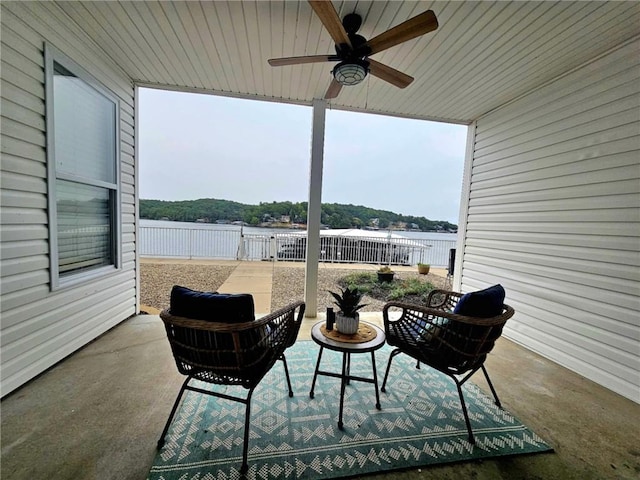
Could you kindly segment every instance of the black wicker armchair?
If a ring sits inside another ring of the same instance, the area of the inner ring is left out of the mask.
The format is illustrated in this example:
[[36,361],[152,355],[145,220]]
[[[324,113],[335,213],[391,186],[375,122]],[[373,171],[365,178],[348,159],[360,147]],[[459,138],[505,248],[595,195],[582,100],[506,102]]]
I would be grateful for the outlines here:
[[514,310],[500,300],[496,314],[489,317],[486,309],[479,308],[479,316],[453,313],[463,294],[444,290],[433,290],[427,299],[427,306],[414,305],[397,302],[388,302],[383,309],[383,316],[387,343],[395,348],[390,355],[381,391],[385,391],[393,357],[403,352],[418,361],[416,368],[420,368],[421,362],[449,376],[456,384],[471,444],[475,442],[461,386],[478,370],[482,370],[494,397],[497,406],[502,406],[484,365],[485,359],[499,337],[507,320],[513,316]]
[[[174,315],[170,309],[161,312],[160,317],[164,323],[175,361],[180,373],[187,376],[177,397],[158,443],[158,448],[162,448],[170,425],[185,390],[189,390],[246,404],[243,450],[242,474],[248,470],[247,451],[249,436],[250,404],[253,391],[278,359],[283,362],[290,398],[293,394],[284,351],[295,342],[306,306],[302,301],[293,303],[266,316],[255,320],[251,318],[253,311],[253,302],[251,297],[250,315],[244,315],[234,319],[223,319],[211,311],[211,317],[217,321],[190,318]],[[213,384],[224,385],[239,385],[249,390],[246,398],[224,394],[190,385],[193,379]]]

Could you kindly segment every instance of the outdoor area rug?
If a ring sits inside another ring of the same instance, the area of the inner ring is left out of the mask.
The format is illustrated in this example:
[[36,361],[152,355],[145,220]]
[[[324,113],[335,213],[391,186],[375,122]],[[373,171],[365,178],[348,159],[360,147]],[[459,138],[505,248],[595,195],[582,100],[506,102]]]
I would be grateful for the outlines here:
[[[318,376],[314,399],[308,397],[319,346],[310,341],[302,341],[286,351],[294,392],[294,398],[288,397],[282,362],[277,362],[255,391],[252,399],[247,479],[294,479],[337,478],[432,465],[511,455],[550,451],[550,447],[539,437],[507,412],[496,406],[491,398],[470,382],[463,387],[476,440],[476,445],[470,445],[456,387],[451,379],[424,365],[417,371],[415,361],[403,354],[394,359],[385,393],[381,393],[381,410],[376,410],[374,385],[353,380],[345,389],[344,430],[338,430],[340,379]],[[165,445],[157,454],[148,478],[152,480],[205,480],[242,478],[240,474],[244,421],[244,404],[187,391],[167,435]],[[351,374],[364,377],[372,377],[371,357],[368,353],[351,356]],[[324,349],[321,370],[340,372],[342,354]],[[375,353],[380,386],[391,348],[387,346]],[[246,394],[242,388],[213,386],[228,394]]]

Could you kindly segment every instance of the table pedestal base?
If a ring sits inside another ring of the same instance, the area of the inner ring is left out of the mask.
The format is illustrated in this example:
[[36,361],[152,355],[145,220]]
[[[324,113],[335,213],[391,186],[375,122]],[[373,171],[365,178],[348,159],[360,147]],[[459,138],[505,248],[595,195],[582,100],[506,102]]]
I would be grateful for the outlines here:
[[375,356],[373,351],[370,352],[373,371],[373,378],[368,378],[356,376],[350,374],[351,352],[343,352],[342,369],[341,374],[320,370],[320,365],[324,347],[320,345],[320,350],[318,356],[310,392],[310,398],[314,399],[314,391],[316,382],[318,375],[322,375],[341,379],[340,404],[338,427],[341,431],[343,428],[344,397],[346,386],[351,380],[356,381],[374,384],[375,388],[376,402],[376,407],[379,411],[381,409],[375,360]]

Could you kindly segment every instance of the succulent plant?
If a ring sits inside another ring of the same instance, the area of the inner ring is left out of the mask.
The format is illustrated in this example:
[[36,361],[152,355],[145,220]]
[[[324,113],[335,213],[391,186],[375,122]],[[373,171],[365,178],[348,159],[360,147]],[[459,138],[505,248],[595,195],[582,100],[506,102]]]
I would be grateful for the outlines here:
[[347,317],[355,317],[357,311],[367,305],[365,304],[361,304],[362,294],[356,289],[351,290],[348,287],[341,290],[340,294],[330,291],[328,292],[335,298],[335,303],[339,308],[341,314]]

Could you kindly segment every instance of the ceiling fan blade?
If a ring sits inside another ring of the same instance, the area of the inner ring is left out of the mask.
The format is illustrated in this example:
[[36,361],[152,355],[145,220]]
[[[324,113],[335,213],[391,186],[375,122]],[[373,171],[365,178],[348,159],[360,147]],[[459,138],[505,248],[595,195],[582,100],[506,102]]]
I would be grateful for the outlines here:
[[337,97],[340,92],[343,86],[339,83],[334,79],[333,79],[325,95],[325,99],[332,99]]
[[396,86],[400,88],[406,88],[414,79],[414,78],[393,68],[369,58],[368,60],[370,64],[369,67],[370,74],[371,74]]
[[352,44],[333,4],[330,0],[320,0],[318,1],[312,0],[308,2],[336,44],[347,44],[352,49]]
[[369,40],[366,44],[370,49],[369,56],[404,42],[432,31],[438,29],[438,21],[433,11],[428,10],[423,13],[416,16],[396,26]]
[[324,62],[333,61],[337,61],[340,59],[334,55],[314,55],[312,56],[284,57],[283,58],[269,59],[268,62],[271,66],[281,66]]

